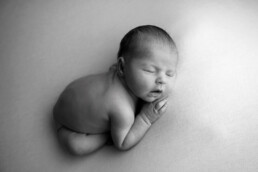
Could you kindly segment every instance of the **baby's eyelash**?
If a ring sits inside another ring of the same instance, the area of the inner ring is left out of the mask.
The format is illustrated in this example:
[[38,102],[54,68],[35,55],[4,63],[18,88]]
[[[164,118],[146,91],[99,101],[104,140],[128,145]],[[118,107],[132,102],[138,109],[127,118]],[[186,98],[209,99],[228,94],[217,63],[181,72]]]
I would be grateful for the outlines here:
[[155,71],[154,70],[144,69],[143,70],[150,73],[154,73]]
[[172,73],[167,73],[166,75],[170,77],[173,77],[175,75]]

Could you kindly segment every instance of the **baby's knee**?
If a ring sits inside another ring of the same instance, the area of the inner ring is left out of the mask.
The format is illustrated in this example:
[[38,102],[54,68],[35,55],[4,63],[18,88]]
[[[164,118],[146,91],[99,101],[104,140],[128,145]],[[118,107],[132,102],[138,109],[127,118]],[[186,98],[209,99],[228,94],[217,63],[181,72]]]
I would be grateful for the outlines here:
[[67,143],[67,148],[70,153],[74,155],[80,155],[78,156],[84,155],[89,153],[87,152],[86,152],[82,144],[82,142],[81,144],[78,140],[70,138]]
[[76,137],[75,133],[72,132],[67,130],[68,129],[62,128],[60,129],[59,129],[58,133],[58,137],[60,142],[65,148],[69,152],[74,155],[81,155],[85,154],[85,150],[84,152],[83,147],[82,145]]

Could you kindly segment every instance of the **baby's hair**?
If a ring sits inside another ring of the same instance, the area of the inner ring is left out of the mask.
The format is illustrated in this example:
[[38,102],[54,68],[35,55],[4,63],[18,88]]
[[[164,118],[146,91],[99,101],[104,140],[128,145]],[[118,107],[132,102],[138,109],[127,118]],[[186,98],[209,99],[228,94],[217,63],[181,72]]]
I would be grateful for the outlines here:
[[124,56],[124,57],[131,53],[135,50],[135,46],[137,43],[142,37],[143,36],[150,36],[150,37],[167,44],[168,45],[177,53],[177,49],[175,43],[169,34],[164,30],[163,29],[153,25],[142,25],[144,26],[139,26],[129,31],[123,38],[120,43],[119,51],[118,52],[117,56],[118,58]]

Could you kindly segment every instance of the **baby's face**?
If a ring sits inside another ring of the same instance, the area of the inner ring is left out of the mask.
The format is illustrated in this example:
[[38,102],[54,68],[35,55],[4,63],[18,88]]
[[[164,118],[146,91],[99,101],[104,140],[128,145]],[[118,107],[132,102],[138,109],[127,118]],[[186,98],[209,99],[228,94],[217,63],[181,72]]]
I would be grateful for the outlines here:
[[137,51],[136,55],[125,62],[124,70],[125,80],[129,88],[134,94],[136,96],[147,102],[151,102],[162,97],[168,96],[172,89],[175,81],[176,69],[177,59],[177,55],[169,46],[158,43],[152,43],[150,42],[145,44]]

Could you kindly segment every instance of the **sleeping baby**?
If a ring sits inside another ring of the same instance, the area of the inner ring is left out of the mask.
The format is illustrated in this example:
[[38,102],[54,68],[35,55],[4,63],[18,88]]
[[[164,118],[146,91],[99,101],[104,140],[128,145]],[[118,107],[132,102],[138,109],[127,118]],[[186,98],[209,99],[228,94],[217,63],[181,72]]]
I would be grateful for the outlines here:
[[178,57],[177,49],[173,40],[166,31],[156,26],[150,25],[145,25],[134,28],[125,35],[121,41],[116,64],[112,66],[108,72],[94,75],[90,75],[76,80],[69,84],[61,94],[53,110],[54,119],[57,125],[57,135],[59,140],[70,153],[77,155],[85,155],[94,152],[106,144],[110,136],[115,146],[120,150],[128,150],[137,144],[144,136],[154,122],[160,118],[166,111],[168,104],[168,98],[172,90],[175,80]]

